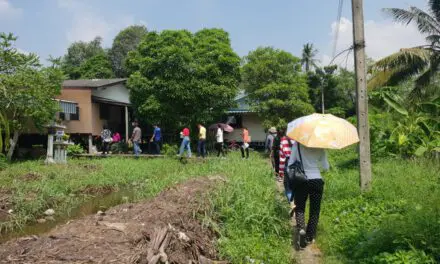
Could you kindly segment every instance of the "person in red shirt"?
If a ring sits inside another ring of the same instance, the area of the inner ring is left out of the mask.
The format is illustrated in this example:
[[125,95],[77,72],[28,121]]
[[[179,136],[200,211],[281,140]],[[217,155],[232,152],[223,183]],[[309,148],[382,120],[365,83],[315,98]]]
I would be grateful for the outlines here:
[[179,155],[181,158],[184,152],[186,148],[187,150],[187,156],[190,157],[191,157],[190,139],[190,132],[189,128],[184,128],[180,134],[182,139],[182,142],[180,148]]

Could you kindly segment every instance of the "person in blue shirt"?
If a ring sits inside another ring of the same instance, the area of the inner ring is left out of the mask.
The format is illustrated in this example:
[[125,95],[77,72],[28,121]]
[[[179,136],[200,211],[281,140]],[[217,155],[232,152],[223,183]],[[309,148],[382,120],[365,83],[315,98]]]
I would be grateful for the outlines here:
[[153,145],[153,148],[154,154],[159,155],[160,153],[160,143],[162,139],[161,133],[161,129],[159,128],[157,124],[155,125],[154,126],[154,132],[150,140],[150,141]]

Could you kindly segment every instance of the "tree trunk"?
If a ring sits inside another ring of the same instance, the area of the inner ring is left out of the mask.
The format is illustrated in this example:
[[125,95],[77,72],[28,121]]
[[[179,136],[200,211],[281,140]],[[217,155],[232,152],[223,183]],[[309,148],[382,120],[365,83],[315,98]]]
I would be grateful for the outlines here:
[[12,159],[13,154],[15,150],[16,145],[18,141],[19,136],[19,132],[17,131],[15,131],[11,142],[10,147],[7,154],[7,160],[11,161]]

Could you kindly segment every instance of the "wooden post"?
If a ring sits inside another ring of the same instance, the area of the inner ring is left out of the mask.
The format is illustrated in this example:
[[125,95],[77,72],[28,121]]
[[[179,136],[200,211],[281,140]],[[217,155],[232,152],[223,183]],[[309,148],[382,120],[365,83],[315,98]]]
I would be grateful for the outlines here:
[[128,125],[129,120],[127,119],[129,119],[128,106],[125,106],[125,142],[128,142],[129,138],[129,123]]
[[372,181],[371,171],[370,140],[368,118],[368,103],[367,88],[366,71],[365,48],[364,26],[363,7],[363,0],[352,0],[353,26],[353,34],[355,66],[356,82],[356,93],[357,115],[357,123],[360,140],[359,149],[360,171],[360,186],[362,191],[367,191],[371,189],[371,179]]

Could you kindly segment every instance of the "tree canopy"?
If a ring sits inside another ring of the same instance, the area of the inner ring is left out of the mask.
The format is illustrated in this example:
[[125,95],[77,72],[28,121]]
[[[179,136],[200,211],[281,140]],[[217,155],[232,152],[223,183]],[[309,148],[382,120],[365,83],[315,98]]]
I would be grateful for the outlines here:
[[317,59],[315,58],[318,53],[318,49],[317,51],[312,43],[306,43],[303,47],[301,60],[301,64],[302,64],[306,72],[308,72],[313,68],[317,68]]
[[80,75],[80,79],[103,79],[115,77],[112,70],[111,63],[108,57],[105,53],[100,53],[90,58],[81,64],[78,70]]
[[313,107],[310,103],[308,92],[307,78],[301,71],[301,63],[300,59],[287,52],[269,47],[260,47],[248,54],[244,59],[244,64],[242,70],[243,85],[251,100],[251,104],[263,119],[264,125],[267,127],[274,125],[281,127],[285,127],[288,122],[300,116],[308,114],[313,112]]
[[162,32],[149,32],[143,39],[136,50],[128,54],[127,66],[131,74],[128,82],[133,106],[140,118],[155,123],[159,123],[170,130],[178,128],[199,122],[209,122],[223,114],[225,110],[233,105],[233,100],[236,94],[239,80],[239,71],[240,59],[231,48],[228,33],[220,29],[204,29],[194,34],[185,30],[166,30]]
[[113,71],[116,77],[121,78],[128,77],[125,65],[125,61],[127,56],[129,52],[135,50],[142,39],[147,33],[147,28],[142,25],[134,25],[126,28],[119,32],[117,36],[114,38],[112,46],[109,51],[109,57],[111,61]]
[[[31,124],[39,128],[45,125],[54,118],[54,116],[59,107],[57,102],[52,99],[60,93],[61,85],[63,78],[63,74],[61,70],[56,67],[42,67],[37,56],[34,54],[25,55],[17,51],[13,44],[16,39],[12,34],[8,34],[0,33],[0,95],[0,113],[1,119],[0,128],[8,132],[14,133],[13,141],[9,149],[8,158],[11,158],[13,152],[20,133]],[[7,149],[8,147],[10,133],[5,133],[6,138],[5,143]],[[0,135],[0,141],[3,141]]]
[[81,41],[75,42],[70,45],[67,50],[67,54],[65,54],[61,61],[63,71],[67,74],[69,79],[77,79],[81,78],[81,70],[80,68],[83,63],[97,55],[105,53],[104,49],[102,47],[102,37],[96,37],[95,39],[89,42],[85,42]]

